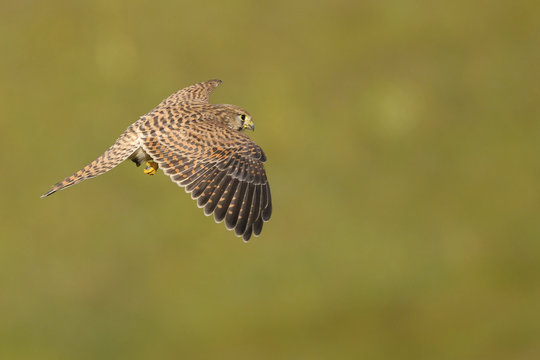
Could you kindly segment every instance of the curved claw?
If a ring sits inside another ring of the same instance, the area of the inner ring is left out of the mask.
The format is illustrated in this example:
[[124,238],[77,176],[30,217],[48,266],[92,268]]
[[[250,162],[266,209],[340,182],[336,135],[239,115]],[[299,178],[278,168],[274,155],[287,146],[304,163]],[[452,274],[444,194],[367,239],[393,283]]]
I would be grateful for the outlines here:
[[158,164],[153,161],[148,161],[147,163],[146,161],[146,166],[143,171],[145,174],[150,175],[154,175],[159,167],[158,168]]

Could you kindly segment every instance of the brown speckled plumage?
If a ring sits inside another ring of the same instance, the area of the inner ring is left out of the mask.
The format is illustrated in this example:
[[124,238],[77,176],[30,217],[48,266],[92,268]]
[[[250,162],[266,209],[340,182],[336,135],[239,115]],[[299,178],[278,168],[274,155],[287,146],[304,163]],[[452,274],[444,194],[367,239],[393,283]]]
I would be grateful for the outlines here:
[[213,214],[217,222],[224,221],[227,229],[233,230],[247,242],[252,234],[259,235],[265,222],[270,219],[272,208],[270,190],[263,164],[267,159],[262,149],[241,131],[250,117],[246,111],[234,105],[213,105],[208,103],[209,95],[222,81],[210,80],[183,89],[171,95],[129,127],[105,153],[79,171],[54,185],[51,190],[41,197],[46,197],[58,191],[82,181],[105,173],[127,159],[131,159],[139,165],[142,161],[153,160],[175,182],[187,191],[207,215]]

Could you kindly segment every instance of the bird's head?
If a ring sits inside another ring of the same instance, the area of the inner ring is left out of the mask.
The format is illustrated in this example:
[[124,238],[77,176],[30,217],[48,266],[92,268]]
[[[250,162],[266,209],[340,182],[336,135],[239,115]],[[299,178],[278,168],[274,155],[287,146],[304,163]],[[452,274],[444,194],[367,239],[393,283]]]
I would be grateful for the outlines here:
[[241,131],[245,129],[254,130],[254,123],[251,116],[247,111],[240,107],[234,105],[230,105],[219,105],[218,106],[222,112],[222,120],[224,124],[234,130]]

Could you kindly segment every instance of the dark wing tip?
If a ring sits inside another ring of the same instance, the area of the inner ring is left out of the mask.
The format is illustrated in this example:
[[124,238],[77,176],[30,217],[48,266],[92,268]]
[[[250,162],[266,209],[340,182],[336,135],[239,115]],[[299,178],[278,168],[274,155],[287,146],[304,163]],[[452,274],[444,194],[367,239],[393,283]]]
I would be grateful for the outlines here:
[[264,221],[261,216],[254,222],[253,227],[253,232],[254,236],[259,236],[261,232],[263,227]]
[[262,162],[266,162],[267,160],[267,158],[263,150],[261,148],[261,156],[259,160]]
[[269,221],[272,214],[272,200],[271,196],[270,187],[268,183],[266,183],[266,187],[263,190],[265,194],[266,198],[266,207],[265,205],[262,211],[262,217],[264,221]]
[[252,230],[251,225],[249,228],[245,230],[245,232],[241,235],[242,237],[243,242],[249,242],[250,239],[252,234]]

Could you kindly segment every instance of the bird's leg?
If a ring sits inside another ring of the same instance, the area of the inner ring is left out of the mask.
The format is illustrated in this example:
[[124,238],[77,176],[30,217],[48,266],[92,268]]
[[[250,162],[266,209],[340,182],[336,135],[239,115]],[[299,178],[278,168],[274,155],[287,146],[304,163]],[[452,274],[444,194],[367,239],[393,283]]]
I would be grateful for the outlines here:
[[149,160],[151,161],[147,161],[145,165],[146,165],[145,169],[143,170],[145,174],[150,175],[154,175],[156,172],[158,168],[158,164],[153,161]]

